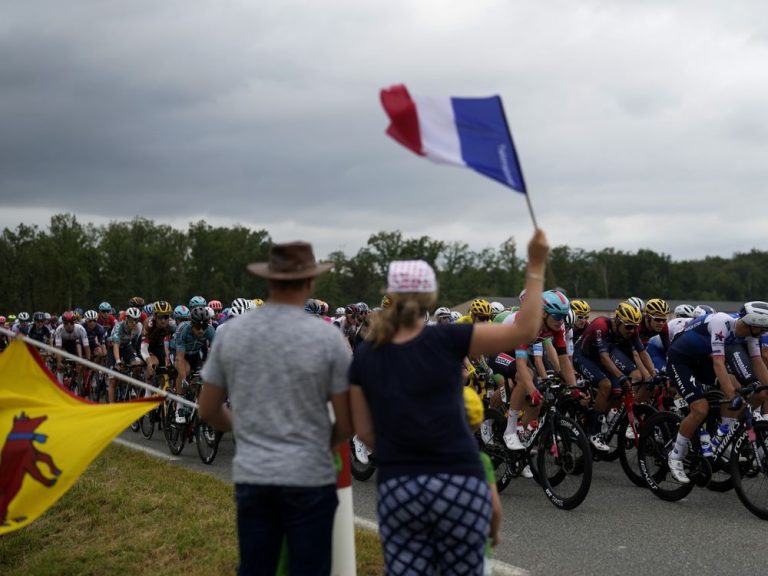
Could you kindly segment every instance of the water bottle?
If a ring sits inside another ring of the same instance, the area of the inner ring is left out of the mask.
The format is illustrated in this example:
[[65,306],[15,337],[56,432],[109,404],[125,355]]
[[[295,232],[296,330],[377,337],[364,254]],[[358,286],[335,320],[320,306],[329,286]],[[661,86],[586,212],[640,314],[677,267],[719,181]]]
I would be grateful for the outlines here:
[[701,450],[701,454],[705,457],[712,457],[713,455],[712,444],[710,436],[706,429],[702,429],[699,431],[699,435]]
[[721,423],[718,427],[717,432],[715,437],[710,440],[712,449],[715,449],[721,444],[723,439],[728,433],[730,429],[728,425]]

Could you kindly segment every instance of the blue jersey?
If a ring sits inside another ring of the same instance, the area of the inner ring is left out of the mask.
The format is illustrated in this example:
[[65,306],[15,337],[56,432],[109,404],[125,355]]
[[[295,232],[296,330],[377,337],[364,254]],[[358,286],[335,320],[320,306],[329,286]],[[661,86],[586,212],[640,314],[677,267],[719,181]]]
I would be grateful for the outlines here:
[[760,356],[759,344],[756,338],[750,337],[739,337],[735,334],[736,318],[726,313],[717,312],[701,316],[691,321],[675,339],[670,346],[670,350],[688,356],[694,357],[704,355],[725,356],[725,347],[734,344],[746,344],[750,356]]
[[194,334],[191,322],[185,322],[176,330],[175,337],[175,352],[186,355],[193,354],[200,352],[206,343],[212,343],[215,335],[215,330],[212,326],[208,325],[204,333],[199,337]]

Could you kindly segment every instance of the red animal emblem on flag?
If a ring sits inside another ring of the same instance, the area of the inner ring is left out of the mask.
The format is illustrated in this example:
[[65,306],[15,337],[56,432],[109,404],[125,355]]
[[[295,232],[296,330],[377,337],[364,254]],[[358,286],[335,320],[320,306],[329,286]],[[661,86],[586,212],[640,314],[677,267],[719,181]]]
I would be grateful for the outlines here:
[[[34,442],[43,443],[47,442],[47,435],[34,432],[48,417],[44,416],[36,418],[29,418],[23,411],[19,416],[15,416],[13,420],[13,426],[0,453],[0,526],[9,526],[7,519],[8,508],[21,489],[26,473],[45,486],[50,487],[56,483],[57,478],[46,478],[36,464],[42,462],[47,465],[51,473],[55,476],[59,476],[62,472],[55,465],[50,455],[35,449]],[[22,522],[26,517],[12,518],[14,522]]]

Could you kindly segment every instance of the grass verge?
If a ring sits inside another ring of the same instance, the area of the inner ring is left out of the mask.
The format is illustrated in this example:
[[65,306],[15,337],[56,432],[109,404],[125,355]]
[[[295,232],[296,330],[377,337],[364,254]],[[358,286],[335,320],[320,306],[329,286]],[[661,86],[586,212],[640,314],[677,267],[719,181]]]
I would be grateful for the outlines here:
[[[183,469],[120,446],[112,445],[97,458],[73,487],[55,506],[30,526],[0,538],[0,575],[86,575],[154,573],[190,576],[235,573],[238,559],[234,504],[231,485],[208,475]],[[356,529],[357,573],[362,576],[383,574],[383,562],[377,534]]]

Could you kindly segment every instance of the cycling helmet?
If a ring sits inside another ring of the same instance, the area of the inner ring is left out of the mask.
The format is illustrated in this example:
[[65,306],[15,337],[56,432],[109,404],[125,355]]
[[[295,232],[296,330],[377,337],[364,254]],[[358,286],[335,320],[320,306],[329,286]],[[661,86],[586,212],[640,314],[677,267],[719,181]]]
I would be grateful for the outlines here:
[[30,316],[28,312],[23,311],[18,314],[18,321],[21,322],[29,322],[30,318]]
[[9,322],[13,322],[16,321],[17,318],[15,314],[10,314],[7,319]]
[[227,310],[226,314],[227,318],[231,317],[240,316],[245,311],[238,307],[232,307],[225,309]]
[[104,312],[111,313],[112,309],[112,307],[110,303],[105,301],[99,304],[98,309],[100,312]]
[[168,315],[172,313],[172,308],[169,302],[165,301],[158,301],[153,304],[154,313],[157,315]]
[[694,307],[689,304],[681,304],[676,306],[674,310],[675,317],[680,318],[693,318],[694,312]]
[[192,309],[199,306],[203,306],[203,307],[207,305],[207,303],[206,299],[201,296],[193,296],[190,300],[188,306],[191,310]]
[[138,296],[134,296],[136,297],[132,297],[129,301],[129,307],[132,307],[141,308],[145,303],[144,299]]
[[573,309],[570,309],[567,314],[564,320],[564,324],[566,329],[569,330],[573,327],[574,324],[576,319],[576,315]]
[[381,309],[385,309],[390,307],[392,303],[391,297],[389,295],[385,294],[382,298],[381,303]]
[[639,324],[642,317],[639,309],[634,305],[627,302],[621,302],[615,310],[615,316],[622,322],[628,324]]
[[141,317],[141,312],[139,308],[135,307],[130,307],[125,311],[125,315],[126,319],[133,319],[138,321]]
[[214,310],[215,312],[219,312],[221,311],[223,307],[222,303],[218,300],[210,300],[212,301],[208,302],[208,306]]
[[570,306],[577,316],[588,316],[591,311],[591,307],[588,302],[582,299],[574,299],[570,301]]
[[346,315],[350,315],[357,316],[359,312],[358,306],[355,304],[350,304],[345,307],[345,313]]
[[0,316],[0,325],[1,325],[5,324],[6,320],[6,317],[1,315]]
[[701,304],[695,307],[693,313],[693,318],[697,318],[704,315],[713,313],[716,311],[710,306]]
[[256,298],[252,300],[252,304],[256,307],[260,307],[264,305],[264,301],[263,300],[259,298]]
[[242,313],[250,309],[254,306],[252,301],[246,298],[236,298],[232,303],[230,308],[232,309],[237,308],[241,314]]
[[75,321],[75,317],[74,313],[70,311],[65,311],[67,312],[62,313],[61,318],[62,322],[66,323],[73,322]]
[[84,312],[83,308],[77,307],[73,309],[73,311],[78,317],[82,317],[82,316]]
[[739,312],[740,319],[747,325],[762,328],[768,328],[768,303],[761,301],[752,301],[744,304]]
[[144,313],[148,315],[152,315],[154,312],[154,305],[150,303],[151,304],[146,304],[143,308]]
[[189,308],[183,305],[178,305],[174,310],[173,314],[175,319],[188,319],[190,315],[190,311]]
[[207,308],[204,306],[196,306],[190,310],[190,318],[193,324],[200,325],[207,325],[209,321],[209,314]]
[[484,409],[483,404],[479,396],[475,390],[469,386],[464,386],[463,393],[465,407],[470,428],[475,429],[484,421]]
[[451,311],[450,316],[451,316],[451,320],[452,322],[456,322],[458,320],[462,317],[461,313],[457,311]]
[[370,312],[370,309],[368,305],[364,302],[358,302],[357,304],[358,312],[361,314],[365,314]]
[[305,304],[304,311],[314,315],[320,315],[320,306],[316,300],[309,298]]
[[38,311],[33,314],[33,320],[36,322],[41,321],[45,321],[45,315],[42,311]]
[[469,309],[469,314],[472,316],[477,316],[490,317],[491,313],[491,306],[489,302],[484,299],[474,299],[471,303]]
[[505,309],[503,305],[499,302],[495,301],[490,303],[491,311],[492,315],[496,315],[500,313]]
[[452,316],[451,315],[451,310],[446,307],[440,307],[435,310],[434,314],[435,318],[448,317]]
[[45,321],[47,321],[51,320],[51,314],[46,312],[45,311],[44,316]]
[[645,309],[645,302],[638,297],[631,297],[626,300],[626,302],[638,309],[642,313]]
[[209,321],[210,320],[212,320],[216,318],[216,313],[210,306],[206,306],[205,309],[207,313]]
[[525,297],[526,291],[526,289],[524,289],[519,293],[518,298],[519,302],[522,303]]
[[343,307],[337,307],[337,308],[335,312],[335,316],[340,317],[338,316],[343,316],[345,312],[345,308]]
[[98,315],[96,311],[94,310],[89,310],[84,313],[84,320],[88,321],[93,320],[93,321],[97,320]]
[[547,290],[542,295],[544,312],[551,315],[559,316],[564,319],[570,309],[570,304],[568,299],[562,292],[555,290]]
[[324,316],[327,315],[328,310],[329,308],[328,304],[324,301],[322,300],[316,299],[319,309],[319,314]]
[[652,298],[647,301],[645,308],[645,313],[654,316],[667,316],[670,312],[670,308],[666,301],[658,298]]

